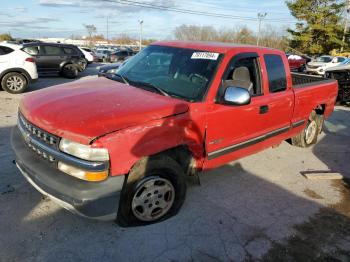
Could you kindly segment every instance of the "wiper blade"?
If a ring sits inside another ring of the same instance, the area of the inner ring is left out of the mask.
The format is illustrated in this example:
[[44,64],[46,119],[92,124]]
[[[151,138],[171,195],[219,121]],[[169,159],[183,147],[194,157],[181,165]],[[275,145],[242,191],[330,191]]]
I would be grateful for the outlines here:
[[114,73],[113,75],[119,77],[121,80],[122,78],[122,80],[125,84],[130,85],[128,79],[124,76],[123,75],[118,73]]
[[151,83],[145,82],[135,82],[136,85],[140,85],[145,87],[149,87],[155,90],[159,93],[165,96],[169,96],[168,97],[170,96],[167,92]]

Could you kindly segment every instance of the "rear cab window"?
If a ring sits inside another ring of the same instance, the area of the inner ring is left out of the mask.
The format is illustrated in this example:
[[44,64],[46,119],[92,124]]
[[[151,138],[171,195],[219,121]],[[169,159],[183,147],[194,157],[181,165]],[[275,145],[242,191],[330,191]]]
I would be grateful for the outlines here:
[[269,85],[269,92],[271,93],[282,92],[286,90],[287,88],[287,82],[286,73],[283,61],[281,56],[276,54],[265,54],[264,57],[267,72]]

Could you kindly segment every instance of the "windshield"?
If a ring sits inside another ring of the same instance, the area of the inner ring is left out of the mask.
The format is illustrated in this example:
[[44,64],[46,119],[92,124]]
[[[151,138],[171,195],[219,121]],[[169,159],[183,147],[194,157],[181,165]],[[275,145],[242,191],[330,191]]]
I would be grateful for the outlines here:
[[350,59],[348,59],[350,58],[346,59],[342,62],[339,64],[344,65],[345,65],[350,63]]
[[125,78],[132,85],[139,87],[148,87],[153,86],[153,89],[146,89],[153,92],[157,88],[162,90],[170,96],[181,98],[190,101],[200,101],[204,96],[218,65],[222,55],[215,53],[199,51],[189,49],[160,46],[149,46],[135,56],[119,69],[117,73]]
[[332,61],[332,57],[324,56],[320,56],[322,57],[318,57],[316,60],[316,62],[323,62],[327,63]]

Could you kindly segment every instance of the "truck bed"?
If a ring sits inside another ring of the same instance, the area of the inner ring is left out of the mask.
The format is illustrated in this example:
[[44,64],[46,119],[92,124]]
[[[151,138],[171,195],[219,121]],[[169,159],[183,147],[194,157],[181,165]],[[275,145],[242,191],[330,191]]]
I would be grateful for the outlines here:
[[334,82],[334,80],[332,79],[325,78],[316,76],[304,75],[306,74],[291,73],[292,77],[293,88],[301,88],[313,85],[323,84],[329,82]]

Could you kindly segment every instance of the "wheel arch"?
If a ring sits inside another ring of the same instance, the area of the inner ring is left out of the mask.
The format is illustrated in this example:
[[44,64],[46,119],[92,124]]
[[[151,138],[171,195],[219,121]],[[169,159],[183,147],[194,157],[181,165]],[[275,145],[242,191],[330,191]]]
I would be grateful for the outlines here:
[[9,73],[18,73],[22,75],[26,78],[27,83],[29,83],[31,80],[31,78],[28,72],[25,70],[21,68],[12,68],[8,69],[4,71],[0,74],[0,81],[2,81],[3,77]]
[[176,161],[182,168],[185,174],[189,176],[195,175],[199,168],[197,164],[193,153],[190,149],[187,144],[182,144],[156,153],[148,156],[143,157],[137,160],[130,169],[131,170],[136,166],[146,162],[150,159],[155,158],[159,156],[164,155],[169,157]]

